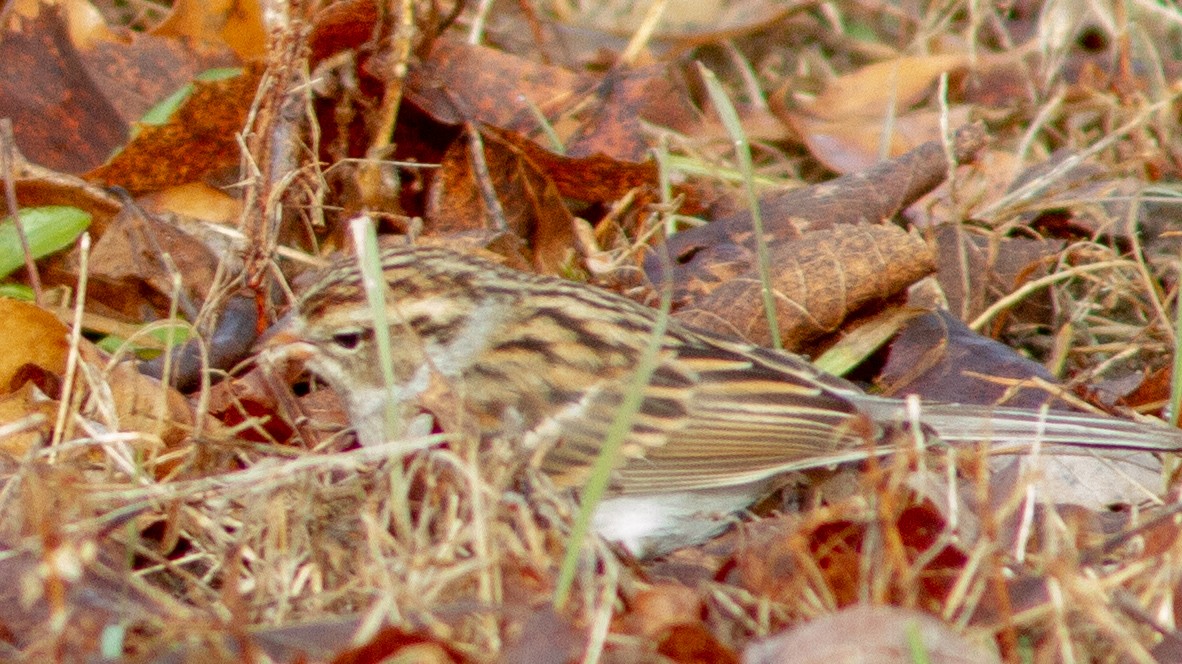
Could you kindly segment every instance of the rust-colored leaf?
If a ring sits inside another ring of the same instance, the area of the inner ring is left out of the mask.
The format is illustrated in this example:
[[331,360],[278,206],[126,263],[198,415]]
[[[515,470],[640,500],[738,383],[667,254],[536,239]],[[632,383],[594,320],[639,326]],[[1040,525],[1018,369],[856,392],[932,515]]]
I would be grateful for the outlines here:
[[35,18],[15,21],[16,28],[7,30],[0,41],[0,99],[0,116],[12,117],[19,147],[32,162],[76,174],[102,163],[127,137],[129,124],[139,119],[148,108],[194,78],[196,74],[211,67],[233,64],[233,58],[223,51],[198,54],[181,41],[136,32],[116,38],[104,30],[90,30],[85,43],[73,42],[59,10],[46,5]]
[[462,44],[447,40],[439,40],[425,61],[411,69],[407,79],[407,98],[440,122],[453,125],[471,121],[480,121],[503,129],[527,133],[540,129],[531,105],[552,122],[570,109],[594,84],[590,78],[553,66],[542,65],[490,48]]
[[419,662],[423,664],[456,664],[471,661],[440,640],[430,636],[413,633],[394,627],[386,627],[381,630],[366,643],[357,647],[342,652],[332,659],[332,664],[374,664],[394,660]]
[[657,652],[670,661],[682,664],[740,664],[738,655],[721,644],[717,638],[700,622],[672,626],[659,638]]
[[446,154],[429,192],[427,219],[431,232],[438,234],[453,234],[476,231],[494,236],[508,235],[512,240],[524,241],[525,247],[518,249],[540,271],[557,275],[570,264],[573,248],[573,219],[554,183],[523,151],[491,134],[482,136],[483,159],[475,160],[471,151],[472,143],[469,137],[460,137]]
[[643,123],[647,122],[670,128],[683,133],[692,133],[700,125],[684,84],[678,86],[676,72],[666,65],[651,65],[633,69],[616,69],[609,73],[597,88],[597,102],[589,117],[582,122],[566,146],[568,155],[577,156],[604,154],[626,162],[638,162],[649,158],[653,146],[650,131],[644,130]]
[[518,133],[503,130],[490,126],[484,126],[481,132],[490,134],[520,150],[539,170],[551,179],[561,196],[581,201],[606,204],[617,200],[636,187],[656,187],[658,174],[655,162],[649,158],[638,161],[626,161],[600,153],[577,157],[557,154]]
[[309,36],[310,61],[314,65],[334,54],[357,47],[373,37],[375,24],[378,18],[377,3],[373,0],[344,0],[332,3],[319,9],[314,16],[312,23],[312,32]]
[[44,8],[36,19],[18,21],[20,28],[5,31],[0,43],[0,101],[0,116],[12,118],[17,145],[31,160],[58,170],[78,173],[99,164],[118,146],[126,140],[127,126],[115,108],[86,70],[81,55],[71,43],[60,13],[56,9]]
[[240,161],[240,149],[235,137],[243,128],[259,81],[260,69],[252,68],[242,75],[219,81],[195,82],[193,94],[165,125],[142,127],[140,132],[122,152],[110,161],[87,174],[88,178],[109,185],[118,185],[133,193],[141,193],[201,180],[206,177],[228,169],[236,169]]

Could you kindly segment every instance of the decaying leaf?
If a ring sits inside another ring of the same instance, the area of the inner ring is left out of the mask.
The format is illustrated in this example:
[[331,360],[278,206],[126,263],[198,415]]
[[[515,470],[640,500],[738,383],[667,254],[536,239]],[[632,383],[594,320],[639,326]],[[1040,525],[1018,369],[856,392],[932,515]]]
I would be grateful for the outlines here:
[[572,73],[560,67],[540,65],[494,49],[465,45],[441,39],[434,46],[429,57],[420,65],[411,69],[408,75],[408,99],[441,123],[457,125],[470,121],[478,121],[507,130],[529,133],[539,129],[534,109],[553,122],[571,108],[595,84],[591,78]]
[[522,151],[490,134],[482,136],[483,154],[473,155],[471,136],[459,138],[445,155],[438,174],[434,179],[429,197],[427,215],[435,232],[457,234],[466,231],[478,231],[517,238],[526,243],[517,249],[541,272],[560,274],[570,262],[573,243],[573,218],[563,202],[555,185]]
[[[785,347],[798,348],[819,336],[836,330],[848,316],[871,303],[888,300],[935,269],[934,256],[925,241],[892,225],[855,225],[808,233],[793,241],[780,241],[769,246],[773,290],[782,343]],[[700,328],[766,345],[772,344],[763,307],[762,288],[753,254],[744,254],[725,264],[709,265],[711,271],[699,277],[695,288],[707,292],[675,313],[678,319]]]
[[0,60],[6,64],[0,71],[0,117],[12,117],[18,145],[33,162],[72,173],[83,172],[100,164],[127,139],[129,126],[152,105],[191,80],[197,73],[211,67],[233,64],[226,52],[197,54],[178,41],[137,33],[115,37],[112,31],[88,29],[76,42],[73,27],[66,24],[61,11],[45,4],[35,18],[16,19],[0,40]]
[[248,68],[242,75],[219,81],[198,81],[194,83],[194,92],[166,125],[142,127],[137,135],[116,157],[86,174],[88,179],[122,187],[133,193],[142,193],[176,185],[202,181],[205,177],[239,167],[240,151],[236,135],[243,127],[261,76],[261,68]]
[[92,287],[104,306],[122,312],[132,320],[142,320],[145,298],[157,306],[155,318],[166,318],[173,298],[180,296],[181,313],[194,320],[213,283],[219,260],[206,245],[174,224],[145,213],[134,205],[129,205],[112,222],[109,229],[94,246],[89,264]]
[[[847,175],[825,183],[792,191],[760,201],[761,217],[768,242],[796,237],[814,227],[858,223],[878,223],[892,217],[944,180],[948,172],[948,163],[942,143],[932,141],[898,158],[874,167],[863,173]],[[683,231],[668,239],[666,245],[674,263],[671,277],[676,289],[675,300],[704,296],[712,280],[704,279],[718,264],[729,263],[755,255],[754,236],[750,214],[745,211],[699,227]],[[959,164],[968,161],[984,144],[984,132],[979,126],[969,126],[957,132],[955,155]],[[660,284],[665,281],[661,264],[655,255],[647,257],[645,268],[653,284]]]
[[1019,407],[1039,408],[1045,403],[1055,407],[1063,407],[1054,390],[1058,381],[1042,365],[1020,355],[1008,346],[972,331],[945,310],[938,310],[912,319],[903,328],[892,344],[889,357],[880,378],[888,394],[902,395],[914,394],[925,400],[989,405],[996,404]]

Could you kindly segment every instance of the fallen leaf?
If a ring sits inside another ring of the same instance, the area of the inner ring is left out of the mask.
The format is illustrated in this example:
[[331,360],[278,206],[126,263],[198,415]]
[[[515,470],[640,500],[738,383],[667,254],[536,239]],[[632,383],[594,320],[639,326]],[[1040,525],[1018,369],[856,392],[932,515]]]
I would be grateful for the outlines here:
[[216,49],[228,45],[243,62],[264,58],[267,35],[263,24],[261,4],[255,0],[178,0],[173,5],[168,17],[154,28],[152,33],[159,36],[186,38],[203,47]]
[[910,320],[892,343],[886,364],[879,378],[886,394],[899,396],[915,394],[924,400],[984,405],[1002,405],[1037,409],[1046,403],[1053,407],[1066,405],[1055,397],[1053,390],[1058,381],[1040,364],[1020,355],[1009,346],[974,332],[945,310],[938,310]]
[[[887,301],[935,269],[934,257],[926,241],[893,225],[848,225],[810,233],[792,241],[778,241],[768,247],[773,295],[782,345],[788,348],[801,348],[808,342],[839,328],[845,319],[869,304]],[[707,293],[693,298],[675,313],[676,318],[695,327],[762,345],[773,345],[762,298],[762,285],[753,255],[742,254],[729,263],[712,263],[707,274],[692,274],[694,291]]]
[[478,121],[506,130],[531,134],[540,130],[535,109],[552,123],[569,111],[596,84],[590,77],[572,73],[559,67],[542,65],[490,48],[462,44],[447,40],[439,40],[422,63],[411,68],[407,77],[407,98],[439,122],[455,125],[470,121]]
[[604,155],[626,162],[639,162],[649,158],[653,149],[652,130],[645,128],[644,123],[659,125],[684,134],[697,134],[702,126],[690,101],[688,87],[669,65],[650,65],[645,67],[612,69],[597,88],[595,102],[565,146],[568,155],[575,156]]
[[573,254],[573,219],[552,180],[523,151],[491,134],[482,136],[483,154],[479,163],[473,158],[471,141],[467,136],[459,138],[445,155],[428,194],[427,221],[432,232],[439,235],[478,231],[507,236],[511,239],[525,242],[515,250],[522,253],[536,269],[548,274],[562,274],[570,264]]
[[217,81],[195,81],[193,93],[167,124],[143,127],[133,140],[113,159],[86,174],[86,178],[112,186],[118,185],[135,194],[202,180],[207,177],[239,166],[241,155],[236,136],[243,128],[260,79],[261,69],[253,68],[239,76]]
[[[931,141],[903,156],[875,166],[864,172],[842,176],[831,181],[766,197],[760,201],[760,211],[768,243],[798,237],[816,227],[826,228],[846,224],[875,224],[891,218],[944,180],[948,172],[947,158],[941,142]],[[719,266],[748,260],[755,255],[754,233],[750,212],[743,211],[708,224],[677,233],[665,242],[673,263],[670,280],[675,284],[675,301],[706,295],[713,280],[703,279]],[[980,126],[970,126],[957,131],[954,153],[959,163],[968,163],[984,145],[985,136]],[[661,261],[651,252],[644,262],[651,283],[662,284],[666,276]]]
[[0,394],[17,389],[21,385],[13,385],[12,381],[22,366],[32,364],[43,368],[53,374],[64,375],[69,348],[69,331],[54,314],[31,303],[0,297],[0,338],[5,339],[5,352],[0,355]]
[[137,33],[121,35],[91,27],[76,42],[73,29],[68,31],[61,10],[46,5],[34,19],[17,19],[0,40],[0,60],[6,64],[0,71],[0,116],[12,117],[18,146],[33,161],[57,170],[79,173],[101,164],[115,149],[127,140],[129,124],[139,118],[149,107],[189,81],[202,70],[234,63],[225,51],[199,55],[178,40]]

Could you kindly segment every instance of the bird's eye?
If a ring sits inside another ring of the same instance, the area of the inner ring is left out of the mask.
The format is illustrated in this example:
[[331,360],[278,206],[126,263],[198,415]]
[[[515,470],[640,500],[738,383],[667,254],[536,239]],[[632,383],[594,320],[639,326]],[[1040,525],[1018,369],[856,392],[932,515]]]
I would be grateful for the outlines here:
[[353,330],[353,331],[337,333],[332,336],[332,342],[341,348],[348,350],[355,350],[370,333],[363,330]]

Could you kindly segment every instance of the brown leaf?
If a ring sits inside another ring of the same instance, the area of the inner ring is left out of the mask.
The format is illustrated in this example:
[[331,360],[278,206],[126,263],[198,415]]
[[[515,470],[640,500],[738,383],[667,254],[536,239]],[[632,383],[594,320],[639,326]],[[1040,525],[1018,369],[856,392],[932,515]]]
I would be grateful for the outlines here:
[[[793,241],[778,242],[768,247],[773,271],[772,282],[782,343],[787,348],[800,348],[808,341],[837,329],[849,315],[871,303],[885,301],[935,269],[934,257],[929,246],[920,238],[892,225],[838,226],[827,232],[813,232]],[[762,300],[762,287],[753,255],[739,255],[731,263],[708,265],[708,272],[684,276],[695,281],[690,288],[705,295],[697,297],[675,314],[680,321],[717,333],[742,338],[761,345],[772,345]]]
[[[91,214],[92,220],[89,230],[92,236],[101,236],[114,216],[122,209],[122,202],[109,192],[78,177],[55,171],[24,161],[18,153],[14,173],[18,204],[23,207],[32,207],[48,205],[65,205],[75,207]],[[7,211],[7,204],[0,204],[0,209]]]
[[[143,320],[142,310],[146,299],[161,307],[167,307],[173,296],[173,277],[181,276],[182,313],[194,317],[214,280],[218,259],[207,246],[181,229],[154,216],[145,214],[133,206],[126,206],[123,212],[114,219],[107,231],[95,244],[89,263],[92,286],[104,306],[123,312],[131,320]],[[158,311],[161,318],[167,314],[165,308]]]
[[267,35],[263,23],[260,3],[255,0],[220,0],[213,2],[202,0],[176,0],[167,18],[154,28],[153,35],[186,38],[191,42],[207,48],[230,47],[242,61],[261,59],[265,54]]
[[520,150],[538,169],[549,177],[563,197],[594,203],[608,203],[616,201],[635,188],[647,186],[656,186],[658,181],[657,166],[651,158],[640,161],[628,161],[597,153],[579,157],[557,154],[518,133],[506,131],[490,126],[484,126],[481,133],[490,134]]
[[[34,382],[28,381],[15,390],[5,392],[0,398],[0,426],[8,427],[19,422],[26,424],[0,438],[0,451],[16,459],[24,458],[30,450],[41,447],[50,436],[58,407],[57,402],[47,399]],[[37,413],[44,419],[38,423],[29,419]]]
[[919,102],[929,91],[940,75],[968,64],[968,59],[965,55],[952,54],[948,55],[906,56],[874,63],[833,79],[813,102],[805,106],[806,112],[817,118],[831,120],[846,120],[852,116],[881,118],[893,107],[904,110]]
[[105,164],[89,172],[86,177],[110,186],[118,185],[133,193],[141,193],[201,180],[206,177],[228,169],[236,169],[240,161],[240,150],[235,136],[243,129],[260,77],[261,69],[252,67],[244,74],[223,80],[194,82],[194,92],[165,125],[142,127],[140,132],[123,151]]
[[399,661],[418,662],[424,664],[453,664],[471,661],[435,637],[425,634],[417,634],[394,627],[384,627],[365,644],[341,652],[331,660],[333,664],[376,664],[387,661]]
[[[877,223],[892,217],[943,181],[947,175],[948,166],[943,147],[940,142],[932,141],[908,153],[863,172],[840,177],[828,182],[767,197],[759,203],[763,226],[769,242],[796,237],[815,227],[859,223]],[[672,280],[678,287],[675,297],[679,300],[704,294],[695,287],[694,275],[708,274],[717,265],[747,259],[755,254],[754,236],[750,214],[744,211],[706,225],[680,232],[667,241],[666,245],[674,262]],[[973,125],[957,131],[955,155],[960,164],[969,161],[984,144],[985,137],[981,126]],[[653,284],[663,283],[663,270],[655,255],[649,255],[644,266]]]
[[190,183],[155,192],[144,196],[136,201],[144,210],[157,215],[167,213],[181,215],[185,217],[226,224],[237,221],[242,212],[243,205],[241,200],[229,195],[221,190],[202,183]]
[[19,21],[19,29],[5,31],[0,41],[0,102],[0,117],[12,117],[16,141],[21,150],[34,161],[58,170],[77,173],[100,163],[127,138],[127,125],[87,71],[80,54],[72,44],[59,10],[46,7],[36,19]]
[[140,118],[147,109],[210,67],[232,64],[235,60],[224,51],[199,54],[182,41],[138,33],[113,36],[106,30],[88,30],[86,42],[72,41],[73,29],[68,35],[60,10],[45,6],[36,18],[17,21],[17,29],[6,30],[0,42],[0,94],[0,116],[12,117],[18,144],[31,161],[75,174],[99,165],[128,137],[128,124]]
[[377,3],[373,0],[342,0],[320,8],[316,13],[312,21],[312,31],[308,39],[310,54],[310,63],[314,66],[334,54],[360,46],[373,37],[375,24],[378,19]]
[[156,379],[140,374],[132,363],[124,362],[117,365],[108,372],[107,380],[115,406],[120,430],[142,432],[159,436],[166,446],[174,446],[182,442],[191,430],[195,421],[193,410],[185,397],[175,390],[166,387]]
[[734,652],[722,645],[716,637],[700,621],[695,623],[681,624],[671,627],[658,639],[657,652],[672,662],[688,664],[739,664],[739,658]]
[[678,625],[700,622],[703,609],[703,601],[698,591],[675,582],[658,582],[652,586],[644,589],[631,599],[628,612],[617,619],[616,631],[639,636],[649,641]]
[[1130,392],[1120,397],[1120,403],[1125,406],[1133,408],[1142,412],[1146,412],[1146,406],[1152,406],[1159,411],[1168,401],[1170,393],[1172,377],[1172,369],[1167,366],[1156,370],[1143,377],[1142,381]]
[[573,218],[553,182],[523,151],[491,134],[483,134],[483,165],[473,159],[469,137],[459,138],[447,152],[431,186],[426,217],[430,232],[441,235],[476,231],[508,236],[512,239],[524,240],[528,250],[524,254],[537,270],[552,274],[561,273],[569,264],[573,249]]
[[887,394],[897,395],[914,394],[925,400],[985,405],[1002,404],[1015,407],[1039,408],[1047,402],[1053,407],[1070,407],[1054,397],[1053,392],[1043,386],[1053,386],[1058,382],[1043,366],[1019,355],[1012,348],[974,332],[945,310],[938,310],[912,319],[903,329],[892,344],[886,365],[880,377]]
[[508,130],[526,133],[537,131],[539,127],[531,105],[552,121],[567,112],[595,83],[589,78],[558,67],[542,65],[490,48],[463,44],[447,40],[439,40],[425,61],[411,68],[407,78],[407,98],[439,122],[455,125],[470,121],[478,121]]
[[[837,173],[852,173],[872,168],[882,160],[883,123],[881,119],[864,119],[853,117],[838,121],[801,117],[792,124],[811,154],[827,168]],[[885,152],[887,157],[897,157],[922,146],[940,133],[943,120],[939,111],[914,111],[893,121],[889,143]],[[969,108],[961,106],[949,112],[948,124],[959,125],[969,122]]]
[[33,364],[57,375],[64,374],[69,347],[67,329],[54,314],[33,304],[8,298],[0,298],[0,339],[4,339],[4,351],[0,356],[0,394],[11,392],[19,388],[20,384],[13,384],[13,379],[24,365]]
[[590,115],[578,128],[566,145],[567,153],[573,156],[606,155],[622,161],[637,162],[648,159],[652,149],[651,131],[646,131],[643,125],[645,121],[685,133],[694,133],[700,124],[685,85],[675,85],[677,74],[666,65],[651,65],[646,67],[613,69],[596,89],[597,101]]
[[[1064,241],[1031,238],[1027,236],[1013,237],[991,237],[982,235],[953,224],[943,224],[932,232],[936,247],[938,268],[937,278],[947,301],[947,309],[965,320],[972,320],[1000,297],[1009,294],[1024,282],[1041,277],[1047,273],[1045,259],[1061,251],[1067,245]],[[1042,291],[1022,300],[1016,311],[1024,321],[1049,322],[1052,311],[1049,294]]]
[[[905,56],[871,64],[832,80],[815,100],[803,106],[802,112],[787,112],[787,121],[803,139],[812,154],[828,167],[841,174],[870,168],[880,158],[884,127],[889,127],[892,132],[888,156],[897,156],[939,135],[942,120],[940,111],[910,109],[929,94],[940,74],[966,67],[969,58],[958,54],[945,55]],[[968,121],[968,107],[953,108],[951,125],[959,125]],[[892,117],[889,123],[883,121],[889,113]]]

